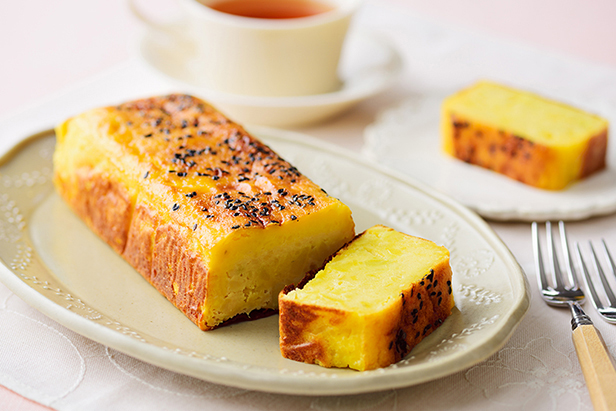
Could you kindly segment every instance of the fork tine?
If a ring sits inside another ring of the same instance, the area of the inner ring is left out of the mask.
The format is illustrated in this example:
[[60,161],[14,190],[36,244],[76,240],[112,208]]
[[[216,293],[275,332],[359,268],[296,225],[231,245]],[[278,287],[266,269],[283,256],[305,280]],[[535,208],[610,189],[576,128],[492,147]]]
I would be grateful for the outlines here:
[[559,226],[561,242],[561,246],[563,251],[563,255],[569,280],[569,282],[573,289],[579,289],[579,282],[576,274],[576,270],[574,269],[571,257],[564,221],[559,221]]
[[607,245],[604,239],[602,239],[602,242],[605,255],[608,262],[611,268],[612,273],[616,278],[616,265],[607,247]]
[[554,289],[559,291],[564,290],[564,285],[562,279],[562,275],[553,239],[551,224],[548,220],[546,223],[546,237],[548,245],[548,259],[552,270],[553,278],[555,286]]
[[534,221],[531,226],[532,230],[533,247],[535,260],[535,267],[538,274],[539,285],[540,289],[547,289],[547,279],[543,262],[543,258],[541,250],[540,241],[538,231],[538,224]]
[[591,298],[593,302],[593,304],[597,310],[604,308],[603,304],[600,299],[597,293],[593,283],[591,279],[586,265],[583,257],[581,251],[579,243],[576,243],[578,257],[579,261],[585,280],[586,285],[591,294]]
[[[605,293],[609,301],[611,306],[616,307],[616,298],[606,277],[600,263],[592,243],[590,243],[590,247],[592,252],[593,258],[593,262],[594,266],[598,273],[601,281],[603,285]],[[609,256],[609,250],[608,253]]]

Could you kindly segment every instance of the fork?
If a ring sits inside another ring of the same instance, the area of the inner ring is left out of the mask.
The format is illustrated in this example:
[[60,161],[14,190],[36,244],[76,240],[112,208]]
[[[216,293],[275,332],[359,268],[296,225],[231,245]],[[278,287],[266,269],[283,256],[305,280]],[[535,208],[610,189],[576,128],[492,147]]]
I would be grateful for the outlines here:
[[[616,366],[598,330],[594,327],[593,323],[580,306],[584,301],[584,292],[578,287],[577,275],[571,260],[564,222],[560,221],[559,228],[563,259],[565,260],[568,277],[568,285],[564,281],[553,238],[551,223],[546,221],[546,236],[548,259],[554,286],[549,286],[541,249],[537,222],[532,222],[532,235],[536,269],[542,298],[551,306],[569,306],[572,316],[571,324],[573,340],[576,351],[589,392],[595,410],[616,410]],[[578,245],[578,253],[585,275],[588,284],[592,284],[587,268],[584,263]],[[593,298],[596,292],[593,286],[590,293]]]
[[[591,299],[598,312],[605,321],[616,324],[616,298],[602,268],[594,248],[591,242],[589,242],[591,252],[593,265],[598,275],[610,305],[606,307],[601,300],[594,286],[581,252],[579,243],[576,244],[578,259],[584,275],[586,286],[590,293]],[[604,255],[612,274],[616,277],[616,265],[607,247],[605,240],[602,240]]]

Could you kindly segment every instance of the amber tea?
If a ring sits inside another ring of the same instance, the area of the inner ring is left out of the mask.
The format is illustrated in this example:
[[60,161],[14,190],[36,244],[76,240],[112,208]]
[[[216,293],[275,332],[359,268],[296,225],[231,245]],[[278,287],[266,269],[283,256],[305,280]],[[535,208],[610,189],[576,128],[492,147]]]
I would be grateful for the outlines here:
[[217,0],[219,1],[208,2],[207,6],[215,10],[225,13],[244,17],[264,19],[292,19],[312,16],[333,10],[332,6],[323,2],[312,0]]

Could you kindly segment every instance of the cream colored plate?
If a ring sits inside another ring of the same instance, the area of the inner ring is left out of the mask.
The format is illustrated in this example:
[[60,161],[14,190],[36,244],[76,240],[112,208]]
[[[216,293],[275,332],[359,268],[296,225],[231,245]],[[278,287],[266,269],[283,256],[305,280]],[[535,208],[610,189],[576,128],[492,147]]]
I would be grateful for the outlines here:
[[488,226],[473,213],[443,196],[431,194],[405,177],[389,173],[350,154],[314,141],[306,136],[268,129],[252,129],[255,133],[330,193],[351,206],[359,231],[380,222],[407,233],[421,236],[446,246],[451,250],[456,308],[442,326],[420,344],[401,362],[387,368],[362,373],[345,369],[328,369],[283,359],[278,350],[277,316],[205,332],[198,329],[82,223],[55,194],[51,181],[51,158],[54,140],[52,131],[30,138],[4,157],[0,166],[0,251],[0,279],[18,296],[51,318],[80,334],[149,363],[209,381],[254,390],[308,395],[360,393],[412,385],[438,378],[467,368],[491,355],[505,343],[527,310],[529,302],[525,276],[509,251]]

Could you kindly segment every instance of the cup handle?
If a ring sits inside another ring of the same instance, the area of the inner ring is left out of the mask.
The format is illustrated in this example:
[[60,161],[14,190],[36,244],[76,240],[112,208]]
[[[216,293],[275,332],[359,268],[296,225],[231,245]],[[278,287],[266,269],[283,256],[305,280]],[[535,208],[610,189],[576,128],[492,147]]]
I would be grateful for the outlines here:
[[141,9],[138,5],[136,0],[127,0],[129,8],[133,15],[143,23],[147,26],[157,31],[171,35],[175,35],[179,34],[179,29],[185,19],[181,17],[174,21],[166,23],[162,23],[154,20],[147,16]]

